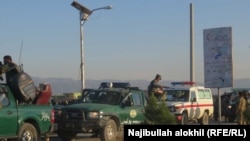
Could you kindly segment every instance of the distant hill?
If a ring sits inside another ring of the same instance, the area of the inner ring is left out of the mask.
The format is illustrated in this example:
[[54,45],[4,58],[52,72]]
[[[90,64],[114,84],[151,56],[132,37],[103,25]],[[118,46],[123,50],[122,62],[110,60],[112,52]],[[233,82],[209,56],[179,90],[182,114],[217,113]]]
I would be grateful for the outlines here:
[[[81,82],[82,81],[69,78],[43,78],[31,76],[34,82],[37,86],[41,83],[50,83],[52,87],[53,94],[59,94],[75,92],[80,92],[81,90]],[[87,79],[85,83],[86,83],[86,88],[98,88],[101,82],[128,82],[132,85],[131,86],[139,87],[140,89],[147,90],[147,87],[150,82],[151,81],[143,80],[111,80],[113,79],[107,80],[95,80]],[[250,79],[238,79],[234,81],[234,87],[240,88],[246,88],[250,87]],[[171,86],[171,82],[174,82],[172,81],[161,81],[161,84],[165,86]],[[230,91],[230,88],[223,88],[223,90],[222,92],[226,91]],[[198,82],[197,85],[204,85],[204,83],[202,82]],[[213,93],[217,93],[217,89],[213,89]]]

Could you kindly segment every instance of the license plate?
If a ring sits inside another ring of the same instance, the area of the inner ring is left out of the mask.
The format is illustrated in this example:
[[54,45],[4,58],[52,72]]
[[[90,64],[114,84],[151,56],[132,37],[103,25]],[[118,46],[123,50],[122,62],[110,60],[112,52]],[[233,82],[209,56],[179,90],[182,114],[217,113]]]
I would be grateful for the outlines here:
[[75,128],[74,123],[66,123],[65,126],[67,128],[74,128],[74,126]]

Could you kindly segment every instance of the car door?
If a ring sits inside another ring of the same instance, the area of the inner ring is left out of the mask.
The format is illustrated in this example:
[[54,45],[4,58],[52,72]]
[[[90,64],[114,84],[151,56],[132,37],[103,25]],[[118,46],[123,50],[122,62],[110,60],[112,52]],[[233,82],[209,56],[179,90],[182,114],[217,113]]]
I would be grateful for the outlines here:
[[15,104],[10,103],[9,98],[7,94],[7,93],[0,92],[0,137],[3,136],[11,136],[16,135],[17,129],[17,118]]
[[135,92],[132,92],[124,98],[123,103],[122,110],[121,108],[120,115],[120,119],[121,119],[123,124],[136,124],[140,123],[144,121],[144,107],[143,102],[144,102],[142,98],[143,98],[139,92],[133,91]]
[[145,112],[144,102],[145,102],[144,100],[143,93],[142,93],[139,91],[134,91],[131,96],[132,96],[133,105],[131,110],[130,113],[131,121],[132,119],[134,124],[138,124],[144,122],[145,118],[144,114]]
[[195,117],[197,113],[197,98],[198,98],[196,94],[195,90],[192,90],[191,88],[190,93],[190,105],[191,103],[189,114],[190,112],[189,117],[191,119],[195,118]]
[[195,117],[197,119],[201,118],[203,116],[205,109],[207,106],[206,102],[205,104],[206,99],[205,95],[206,97],[205,91],[202,87],[201,89],[198,89],[198,94],[197,105]]

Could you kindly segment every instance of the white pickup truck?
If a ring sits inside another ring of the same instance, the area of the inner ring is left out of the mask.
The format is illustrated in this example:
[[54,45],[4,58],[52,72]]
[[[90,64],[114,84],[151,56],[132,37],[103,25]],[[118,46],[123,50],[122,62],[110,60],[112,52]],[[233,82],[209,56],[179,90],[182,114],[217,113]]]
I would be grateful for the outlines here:
[[[175,86],[168,88],[165,90],[167,95],[166,102],[169,108],[171,113],[175,115],[177,120],[179,124],[183,125],[187,124],[191,121],[198,121],[201,125],[205,125],[209,124],[209,119],[213,117],[214,108],[213,107],[213,99],[212,95],[211,90],[210,88],[206,88],[202,86],[196,86],[195,87],[194,82],[173,82],[172,84]],[[177,85],[181,85],[182,86],[177,86]]]

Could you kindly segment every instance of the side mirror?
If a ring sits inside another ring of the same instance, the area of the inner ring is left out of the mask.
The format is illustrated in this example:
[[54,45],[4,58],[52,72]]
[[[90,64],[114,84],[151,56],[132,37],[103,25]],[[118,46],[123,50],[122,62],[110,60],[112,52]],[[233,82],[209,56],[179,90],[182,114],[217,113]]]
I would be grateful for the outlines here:
[[121,104],[123,108],[124,107],[127,106],[131,106],[132,104],[132,102],[126,99],[124,99]]

